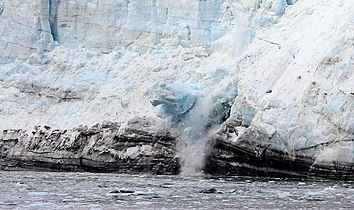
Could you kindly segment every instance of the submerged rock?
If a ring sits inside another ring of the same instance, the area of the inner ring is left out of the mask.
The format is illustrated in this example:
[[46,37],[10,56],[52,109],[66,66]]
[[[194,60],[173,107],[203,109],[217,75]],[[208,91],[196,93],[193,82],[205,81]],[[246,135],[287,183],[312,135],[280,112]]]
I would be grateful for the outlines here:
[[[43,170],[66,171],[114,172],[123,173],[179,174],[179,161],[175,157],[175,137],[167,132],[148,133],[150,131],[138,130],[137,122],[130,121],[125,127],[118,123],[108,122],[102,124],[98,124],[90,128],[86,126],[79,127],[71,130],[54,130],[47,126],[37,126],[30,135],[23,130],[4,130],[0,137],[0,166],[2,170],[14,170],[19,168],[26,169]],[[141,119],[140,124],[145,122]],[[147,127],[146,122],[143,126]]]

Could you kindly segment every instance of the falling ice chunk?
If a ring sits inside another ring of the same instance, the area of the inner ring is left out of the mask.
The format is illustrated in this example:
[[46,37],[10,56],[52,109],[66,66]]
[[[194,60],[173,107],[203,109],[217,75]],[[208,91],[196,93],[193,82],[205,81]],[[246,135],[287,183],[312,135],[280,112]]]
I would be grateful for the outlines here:
[[153,99],[150,103],[154,106],[161,106],[161,117],[165,118],[170,117],[177,119],[190,110],[193,106],[197,100],[196,92],[195,88],[189,85],[179,84],[166,84],[155,87]]

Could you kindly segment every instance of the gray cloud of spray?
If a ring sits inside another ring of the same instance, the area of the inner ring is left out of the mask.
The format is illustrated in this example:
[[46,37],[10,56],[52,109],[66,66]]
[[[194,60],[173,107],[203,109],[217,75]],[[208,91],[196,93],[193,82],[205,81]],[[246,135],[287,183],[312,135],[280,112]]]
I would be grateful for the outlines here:
[[[179,156],[182,161],[181,168],[181,175],[198,175],[202,174],[206,158],[210,150],[211,142],[211,135],[217,131],[228,116],[229,112],[234,101],[237,96],[237,75],[238,69],[236,63],[237,58],[239,57],[249,42],[249,33],[243,25],[246,25],[246,23],[237,26],[223,37],[216,41],[211,48],[214,56],[226,54],[231,55],[235,60],[235,65],[229,67],[233,70],[227,77],[219,81],[218,88],[211,91],[207,89],[202,95],[181,124],[178,130],[181,130],[181,138],[179,146]],[[217,66],[213,66],[212,68],[217,68]]]
[[195,105],[195,106],[183,122],[180,129],[182,131],[181,138],[180,157],[182,161],[181,175],[198,175],[202,173],[207,155],[210,148],[210,135],[217,131],[221,123],[225,121],[229,114],[230,109],[237,94],[237,85],[235,77],[231,77],[223,80],[219,87],[207,95],[201,98]]

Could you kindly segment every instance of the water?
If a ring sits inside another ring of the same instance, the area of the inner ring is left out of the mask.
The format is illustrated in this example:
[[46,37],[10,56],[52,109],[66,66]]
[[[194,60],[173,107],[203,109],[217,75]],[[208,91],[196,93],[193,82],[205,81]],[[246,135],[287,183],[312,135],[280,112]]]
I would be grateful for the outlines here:
[[296,209],[307,208],[330,209],[354,209],[354,182],[330,181],[296,180],[264,179],[245,177],[220,178],[200,176],[196,177],[174,176],[130,175],[107,174],[73,173],[27,172],[12,172],[0,171],[0,209],[215,209]]

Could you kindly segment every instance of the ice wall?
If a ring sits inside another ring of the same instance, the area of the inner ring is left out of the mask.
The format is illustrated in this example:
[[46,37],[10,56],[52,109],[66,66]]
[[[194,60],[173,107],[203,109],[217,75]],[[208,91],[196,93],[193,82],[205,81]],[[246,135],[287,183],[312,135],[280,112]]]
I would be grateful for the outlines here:
[[[84,122],[92,125],[103,119],[123,121],[132,117],[141,115],[156,116],[160,113],[159,107],[154,108],[150,102],[155,99],[156,91],[153,87],[160,87],[170,83],[180,86],[194,86],[196,98],[205,98],[209,92],[216,92],[220,83],[230,83],[228,77],[234,75],[236,58],[250,41],[251,33],[247,28],[250,18],[258,8],[252,3],[241,2],[233,5],[234,2],[212,1],[175,2],[171,1],[146,1],[142,3],[137,1],[58,1],[52,0],[27,3],[16,1],[4,1],[5,8],[0,20],[3,27],[0,28],[2,53],[0,55],[6,64],[1,66],[0,77],[2,81],[1,111],[2,119],[1,128],[27,128],[39,124],[49,124],[62,128],[75,126]],[[10,116],[15,118],[11,121],[5,120]],[[227,16],[237,10],[237,15]],[[52,52],[54,45],[55,41],[57,45]]]
[[186,38],[194,44],[206,45],[209,41],[214,40],[223,34],[223,29],[218,27],[217,21],[221,14],[221,6],[223,2],[219,0],[207,1],[177,1],[163,0],[141,1],[116,0],[82,1],[66,1],[50,0],[49,3],[51,7],[49,17],[50,24],[53,31],[54,39],[64,46],[73,48],[82,47],[93,49],[98,49],[104,52],[110,52],[117,46],[128,47],[144,53],[151,45],[159,43],[161,38],[170,36],[180,28],[184,28]]

